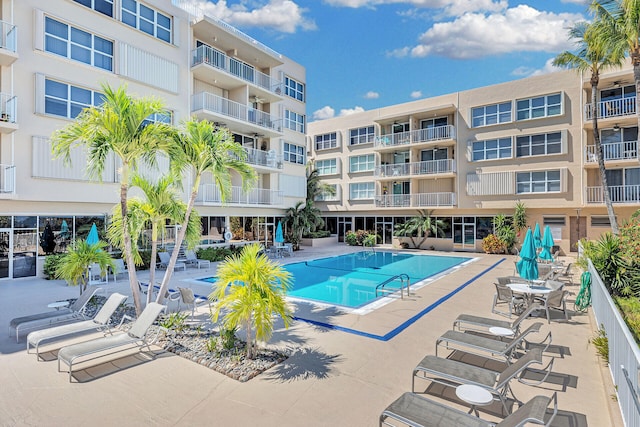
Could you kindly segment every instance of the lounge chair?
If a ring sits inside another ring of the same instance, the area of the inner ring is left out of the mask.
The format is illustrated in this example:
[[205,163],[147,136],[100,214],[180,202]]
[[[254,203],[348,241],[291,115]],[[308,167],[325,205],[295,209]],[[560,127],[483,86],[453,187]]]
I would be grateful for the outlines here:
[[[557,392],[550,397],[542,396],[536,396],[498,423],[487,421],[446,405],[409,392],[406,392],[387,407],[380,416],[379,421],[380,426],[384,425],[393,426],[386,421],[390,418],[413,427],[423,427],[427,426],[434,427],[513,427],[522,426],[528,423],[550,426],[557,413]],[[547,416],[548,405],[553,401],[553,412]]]
[[[529,384],[520,378],[531,364],[542,364],[542,349],[535,348],[528,351],[514,363],[505,367],[501,372],[497,372],[451,359],[440,358],[432,355],[427,356],[413,369],[412,384],[412,391],[415,392],[415,378],[421,378],[448,386],[456,386],[464,384],[471,384],[483,388],[499,398],[507,414],[509,410],[507,404],[507,396],[509,392],[515,401],[519,402],[509,384],[512,379],[516,378],[523,383]],[[554,358],[551,358],[547,366],[540,371],[545,372],[544,379],[536,384],[542,383],[551,372]]]
[[[157,263],[157,268],[164,268],[164,269],[168,268],[170,261],[171,256],[169,252],[158,252],[158,258],[159,256],[161,262]],[[177,260],[174,266],[174,271],[178,268],[180,268],[186,271],[186,266],[185,262]]]
[[185,263],[188,265],[197,265],[197,266],[199,270],[202,265],[206,266],[206,268],[210,268],[210,262],[209,260],[201,259],[197,258],[197,256],[194,251],[190,250],[185,251],[186,261]]
[[541,308],[542,307],[534,303],[528,306],[526,310],[521,313],[518,318],[512,321],[491,318],[465,314],[461,314],[453,321],[453,329],[462,331],[465,330],[476,330],[485,331],[490,328],[495,327],[510,329],[515,336],[520,333],[520,326],[523,321],[530,316],[533,311]]
[[102,288],[87,288],[77,300],[66,309],[44,312],[12,319],[9,325],[9,337],[13,328],[15,330],[17,343],[19,340],[20,332],[24,330],[30,330],[37,329],[46,325],[53,325],[57,323],[68,322],[86,319],[85,314],[87,304],[98,290]]
[[128,275],[128,270],[124,262],[124,260],[120,259],[115,259],[114,262],[114,268],[110,269],[113,277],[113,281],[116,282],[117,280],[118,275]]
[[37,358],[39,361],[39,346],[44,341],[62,338],[62,337],[74,334],[92,331],[108,333],[110,330],[110,321],[117,308],[126,301],[127,296],[116,293],[113,293],[107,300],[98,312],[93,319],[53,327],[32,332],[27,335],[27,353],[30,353],[30,348],[34,346]]
[[[510,340],[504,340],[482,336],[471,333],[451,330],[439,337],[436,341],[436,357],[438,353],[438,348],[443,342],[447,349],[459,349],[464,351],[473,353],[475,351],[484,354],[488,353],[494,357],[503,357],[507,363],[510,363],[517,349],[526,347],[526,336],[535,332],[539,332],[543,322],[536,322],[530,326],[524,331],[514,338]],[[545,349],[550,345],[552,337],[550,331],[547,336],[540,342],[543,343],[548,340]]]
[[140,350],[146,346],[151,352],[151,346],[157,338],[159,333],[155,334],[153,339],[149,339],[149,330],[161,312],[165,310],[166,306],[155,303],[149,303],[137,320],[133,323],[128,331],[120,334],[107,336],[84,342],[75,344],[61,348],[58,353],[58,372],[62,372],[61,367],[61,363],[68,365],[69,381],[72,383],[73,365],[78,362],[78,358],[82,362],[90,361],[96,358],[115,353],[132,347],[136,347]]
[[180,308],[180,301],[186,305],[187,307],[191,308],[191,318],[194,318],[195,311],[198,305],[203,303],[207,303],[211,311],[211,306],[210,302],[207,298],[198,296],[195,295],[192,289],[188,288],[184,288],[178,287],[179,295],[180,295],[179,306]]
[[94,263],[90,265],[88,273],[88,285],[91,286],[102,284],[108,284],[108,271],[103,272],[99,264]]

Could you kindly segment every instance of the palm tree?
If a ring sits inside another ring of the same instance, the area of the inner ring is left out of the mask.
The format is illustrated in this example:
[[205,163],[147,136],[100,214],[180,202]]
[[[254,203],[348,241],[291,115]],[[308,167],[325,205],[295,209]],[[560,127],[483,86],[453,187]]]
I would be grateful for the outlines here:
[[141,314],[142,310],[133,254],[131,237],[129,233],[127,209],[127,203],[130,173],[136,170],[140,160],[154,166],[157,152],[164,150],[170,154],[173,141],[173,132],[171,127],[162,123],[149,123],[148,118],[154,114],[166,114],[162,101],[151,98],[135,99],[126,94],[126,87],[122,86],[114,90],[106,84],[101,87],[104,93],[102,105],[85,108],[74,122],[55,132],[52,136],[52,149],[54,157],[63,157],[66,163],[70,163],[70,154],[73,147],[85,146],[88,153],[87,171],[90,176],[99,179],[102,175],[108,155],[113,152],[121,160],[120,175],[120,212],[122,219],[123,251],[127,265],[130,285],[137,314]]
[[307,199],[306,201],[299,201],[294,206],[287,209],[285,213],[285,220],[288,226],[291,231],[289,237],[296,251],[299,247],[299,244],[304,234],[314,231],[319,227],[323,226],[324,222],[319,214],[321,214],[320,210],[316,208],[311,200]]
[[[419,248],[426,240],[430,235],[443,236],[444,234],[443,228],[444,226],[444,222],[433,217],[433,210],[419,210],[417,215],[412,217],[403,224],[397,224],[395,234],[397,236],[409,236],[414,248]],[[423,237],[417,245],[414,236],[419,236]]]
[[315,169],[311,170],[308,167],[307,172],[307,191],[306,200],[313,202],[317,196],[324,194],[335,196],[336,190],[334,186],[330,185],[322,182],[321,177],[318,170]]
[[292,275],[279,264],[268,259],[264,254],[260,253],[262,247],[258,244],[252,244],[244,247],[241,253],[230,257],[220,264],[217,271],[218,278],[209,297],[210,301],[217,301],[211,315],[213,322],[217,322],[221,312],[225,310],[224,321],[225,329],[233,329],[237,327],[243,327],[246,333],[247,351],[247,359],[255,358],[257,340],[267,340],[271,337],[275,319],[274,314],[283,319],[284,326],[288,327],[292,320],[291,311],[286,302],[286,292],[292,287]]
[[[186,212],[186,203],[180,200],[175,185],[175,178],[169,175],[161,177],[156,183],[151,182],[138,174],[134,174],[131,181],[132,186],[140,188],[144,193],[146,200],[136,198],[128,200],[128,222],[132,241],[137,241],[148,226],[151,226],[151,257],[149,281],[150,285],[155,283],[156,260],[159,237],[163,237],[165,230],[165,225],[168,221],[172,223],[182,223]],[[121,247],[122,239],[121,217],[119,211],[115,209],[109,232],[110,240]],[[191,243],[197,242],[200,236],[200,218],[196,211],[191,214],[187,229],[186,240]],[[134,258],[137,262],[141,260],[136,246],[134,246]],[[147,292],[147,305],[151,300],[153,292]]]
[[613,233],[617,235],[619,230],[608,186],[602,146],[598,126],[598,86],[601,71],[608,68],[621,66],[624,59],[623,53],[613,45],[600,40],[603,30],[607,26],[601,22],[588,23],[580,22],[569,30],[570,38],[576,40],[578,50],[574,53],[567,51],[560,53],[553,61],[553,65],[574,69],[581,73],[590,71],[591,96],[593,135],[603,192],[604,199]]
[[90,244],[82,239],[72,243],[65,254],[61,258],[58,262],[54,275],[57,278],[65,280],[72,286],[80,285],[80,295],[86,290],[89,267],[96,262],[100,267],[101,271],[107,271],[108,267],[115,268],[114,263],[108,252],[105,251],[106,243],[100,240],[97,244]]
[[234,142],[226,128],[219,128],[209,121],[198,121],[194,119],[186,122],[182,131],[175,136],[175,144],[178,150],[172,157],[172,168],[175,176],[184,176],[185,171],[191,174],[192,185],[186,211],[182,226],[178,231],[173,252],[158,294],[157,302],[161,303],[168,288],[169,283],[188,225],[198,193],[202,177],[205,172],[210,172],[219,191],[223,202],[227,200],[232,190],[232,171],[236,173],[242,182],[243,191],[248,191],[257,179],[254,169],[245,162],[246,154],[241,145]]

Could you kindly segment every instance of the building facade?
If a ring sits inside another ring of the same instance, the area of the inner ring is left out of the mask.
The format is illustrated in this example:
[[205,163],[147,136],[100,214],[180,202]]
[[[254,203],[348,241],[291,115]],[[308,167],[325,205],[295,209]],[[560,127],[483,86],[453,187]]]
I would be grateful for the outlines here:
[[[245,194],[238,177],[234,178],[232,196],[224,205],[210,175],[203,179],[196,206],[201,216],[204,243],[223,241],[225,237],[269,241],[286,208],[305,198],[306,75],[303,67],[222,21],[191,8],[188,1],[139,0],[1,0],[2,33],[0,51],[0,279],[35,276],[40,271],[45,256],[39,241],[47,224],[51,226],[56,242],[56,252],[63,251],[71,239],[84,237],[93,223],[103,230],[109,213],[119,201],[118,158],[111,156],[100,179],[92,179],[87,172],[86,152],[80,148],[73,151],[71,166],[52,158],[50,136],[56,130],[70,123],[84,107],[100,104],[102,83],[116,87],[124,84],[132,96],[153,96],[164,101],[169,113],[148,119],[176,124],[193,116],[229,129],[237,143],[243,146],[258,176],[256,187]],[[148,176],[158,176],[166,170],[168,159],[159,157],[159,168],[145,171]]]
[[574,252],[579,238],[595,238],[611,228],[603,199],[593,137],[592,114],[598,114],[609,188],[619,223],[640,208],[640,168],[637,145],[638,121],[632,69],[627,64],[623,69],[603,74],[600,81],[600,101],[595,107],[590,104],[590,78],[569,70],[425,99],[310,123],[308,135],[309,155],[325,182],[335,188],[335,195],[323,195],[318,202],[329,228],[342,239],[348,230],[376,230],[383,243],[394,243],[393,228],[424,209],[445,223],[444,236],[428,238],[422,247],[449,250],[482,251],[481,240],[493,231],[492,220],[498,214],[513,215],[517,201],[525,204],[529,224],[549,225],[559,249],[565,253]]

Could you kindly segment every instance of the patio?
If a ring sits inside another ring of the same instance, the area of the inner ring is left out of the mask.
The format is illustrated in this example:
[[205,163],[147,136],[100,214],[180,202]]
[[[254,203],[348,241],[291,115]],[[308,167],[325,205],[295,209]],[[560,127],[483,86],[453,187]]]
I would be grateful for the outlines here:
[[[163,353],[150,363],[145,356],[121,357],[83,371],[80,383],[69,384],[67,376],[57,372],[56,362],[36,362],[34,355],[26,355],[24,339],[18,344],[5,333],[0,339],[0,358],[3,368],[0,372],[0,425],[32,425],[161,425],[194,426],[202,425],[319,426],[329,425],[356,426],[376,425],[381,411],[402,393],[411,390],[411,371],[426,354],[435,354],[435,339],[450,327],[460,312],[489,316],[495,277],[513,274],[513,257],[473,254],[477,261],[429,284],[403,300],[397,299],[366,315],[346,314],[334,309],[297,302],[295,316],[309,321],[296,321],[289,330],[277,329],[269,345],[291,352],[289,359],[246,383],[241,383],[171,353]],[[596,334],[591,312],[573,315],[568,322],[544,323],[540,338],[552,329],[554,349],[559,355],[554,366],[556,383],[536,388],[513,382],[515,396],[524,401],[538,394],[550,395],[558,390],[559,413],[553,426],[598,426],[621,425],[617,403],[611,397],[615,391],[608,373],[588,340]],[[63,282],[34,279],[19,279],[0,283],[0,321],[6,326],[11,318],[44,310],[51,301],[77,297],[79,289],[67,287]],[[189,279],[215,274],[216,264],[209,269],[179,271],[174,274],[172,287],[188,284],[198,293],[207,293],[209,287]],[[329,248],[307,248],[284,260],[293,262],[362,249],[341,245]],[[129,292],[128,282],[124,278],[105,286],[107,292]],[[465,410],[461,403],[453,403],[450,392],[429,397]],[[481,418],[498,420],[490,407],[479,408]],[[196,318],[206,319],[206,309],[202,308]],[[525,328],[533,321],[525,320]],[[578,286],[569,288],[577,293]],[[317,324],[331,325],[332,329]]]

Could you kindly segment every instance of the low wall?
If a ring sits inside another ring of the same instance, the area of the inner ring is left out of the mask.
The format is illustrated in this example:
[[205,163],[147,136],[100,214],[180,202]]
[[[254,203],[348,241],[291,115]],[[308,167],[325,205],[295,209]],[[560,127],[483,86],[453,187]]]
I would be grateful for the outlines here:
[[335,245],[338,243],[338,235],[322,238],[302,238],[300,244],[301,246],[318,247],[323,247]]

